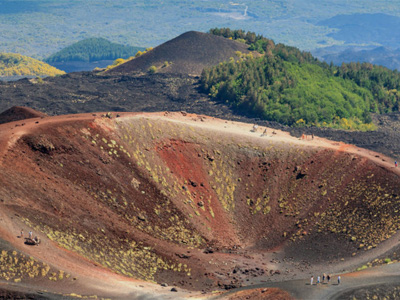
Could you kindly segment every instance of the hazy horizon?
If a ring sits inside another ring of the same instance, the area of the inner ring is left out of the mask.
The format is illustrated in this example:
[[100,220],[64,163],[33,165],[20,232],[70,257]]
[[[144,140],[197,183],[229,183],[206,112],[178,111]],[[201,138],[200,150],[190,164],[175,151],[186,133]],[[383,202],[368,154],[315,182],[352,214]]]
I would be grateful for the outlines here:
[[63,0],[3,0],[0,4],[0,24],[2,31],[0,38],[0,52],[12,52],[42,59],[59,50],[75,42],[90,37],[103,37],[111,41],[127,45],[148,47],[158,45],[184,32],[192,30],[205,32],[214,27],[227,27],[252,31],[272,39],[276,42],[298,47],[302,50],[307,50],[334,45],[341,45],[346,43],[331,36],[339,30],[317,23],[342,14],[362,14],[383,13],[398,17],[400,16],[400,3],[388,0],[378,2],[369,0],[345,1],[312,0],[306,2],[298,0],[289,1],[279,0],[259,0],[236,3],[229,1],[204,0],[200,1],[163,1],[162,3],[153,1],[136,1],[120,0],[116,1],[98,0],[89,2],[80,0],[69,1]]

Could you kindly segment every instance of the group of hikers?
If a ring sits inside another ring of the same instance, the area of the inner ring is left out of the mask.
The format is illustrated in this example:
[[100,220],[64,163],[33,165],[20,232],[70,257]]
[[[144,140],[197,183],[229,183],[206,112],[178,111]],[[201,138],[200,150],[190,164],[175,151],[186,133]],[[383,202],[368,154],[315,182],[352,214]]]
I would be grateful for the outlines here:
[[[314,136],[313,132],[310,137],[310,135],[307,135],[303,133],[301,136],[301,140],[307,140],[311,137],[312,140],[314,140]],[[258,131],[258,127],[260,127],[256,124],[255,123],[250,131],[252,132],[256,132]],[[267,129],[266,127],[261,135],[262,136],[266,136],[267,134]],[[272,134],[274,135],[277,133],[274,131],[272,131]]]
[[[33,239],[33,235],[32,231],[29,231],[28,236],[29,237],[25,238],[25,242],[26,244],[30,244],[39,245],[40,243],[40,239],[36,235]],[[20,236],[20,238],[24,238],[24,233],[23,229],[21,229]]]
[[[309,135],[307,135],[303,133],[301,137],[301,140],[305,140],[309,139]],[[311,137],[311,139],[314,140],[314,135],[312,132]]]
[[[258,125],[256,124],[254,124],[252,130],[250,131],[255,132],[257,132],[258,128]],[[261,135],[262,136],[266,136],[267,134],[267,129],[266,127]],[[274,131],[272,131],[272,134],[274,135],[277,133]]]
[[[323,283],[321,284],[325,284],[325,280],[326,280],[326,284],[330,283],[331,277],[331,275],[327,275],[324,273],[322,277],[322,282],[320,276],[317,276],[317,280],[315,284],[317,285]],[[310,283],[310,285],[314,285],[314,276],[311,276]],[[340,284],[341,282],[341,278],[340,274],[337,278],[337,283]]]

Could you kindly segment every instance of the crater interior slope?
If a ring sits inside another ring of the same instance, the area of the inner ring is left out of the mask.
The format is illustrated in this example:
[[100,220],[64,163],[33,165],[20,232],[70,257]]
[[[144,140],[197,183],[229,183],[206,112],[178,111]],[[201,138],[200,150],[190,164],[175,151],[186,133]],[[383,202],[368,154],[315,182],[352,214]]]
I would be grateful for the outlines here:
[[[263,282],[308,277],[309,272],[329,266],[330,272],[351,270],[396,246],[395,236],[400,225],[400,196],[399,173],[392,160],[379,154],[349,145],[309,136],[305,139],[297,139],[284,132],[261,128],[252,133],[252,125],[222,120],[200,115],[164,112],[156,113],[85,114],[30,119],[0,125],[0,282],[12,286],[31,286],[59,293],[121,297],[140,293],[150,286],[156,295],[170,290],[153,283],[180,287],[176,297]],[[27,246],[19,235],[22,227],[25,238],[30,230],[42,240],[39,246]]]

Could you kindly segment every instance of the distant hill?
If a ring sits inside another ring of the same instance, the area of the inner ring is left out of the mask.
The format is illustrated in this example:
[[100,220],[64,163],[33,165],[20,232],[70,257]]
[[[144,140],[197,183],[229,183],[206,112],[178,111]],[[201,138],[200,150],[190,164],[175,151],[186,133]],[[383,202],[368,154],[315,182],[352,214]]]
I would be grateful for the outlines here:
[[318,23],[321,26],[327,26],[331,28],[339,29],[339,31],[327,35],[339,41],[344,41],[348,44],[376,44],[388,47],[396,48],[400,47],[400,32],[394,29],[400,28],[400,17],[393,16],[380,13],[375,14],[360,14],[338,15],[334,17]]
[[114,68],[109,71],[111,73],[134,73],[147,72],[153,65],[156,69],[153,71],[161,73],[174,73],[183,74],[200,75],[202,71],[205,67],[210,67],[216,65],[221,62],[229,60],[232,57],[236,57],[236,52],[249,53],[248,47],[246,44],[205,33],[193,31],[189,31],[175,38],[128,62]]
[[66,73],[48,64],[32,58],[18,54],[10,53],[0,53],[0,76],[16,76],[20,75],[35,76],[51,76],[60,75]]
[[44,117],[48,115],[46,114],[27,107],[15,106],[1,113],[0,114],[0,124],[16,121],[33,118]]
[[346,50],[330,53],[329,49],[325,50],[317,50],[312,52],[318,57],[328,63],[332,62],[336,65],[340,65],[344,62],[345,63],[356,62],[366,62],[374,64],[383,66],[393,70],[400,70],[400,49],[393,50],[385,47],[378,47],[373,49],[363,50],[357,50],[352,47],[345,49]]
[[127,58],[135,55],[139,51],[144,50],[144,47],[136,47],[123,45],[111,42],[103,38],[89,38],[73,44],[55,53],[44,60],[44,61],[48,63],[77,61],[86,62],[92,62],[102,60],[113,60],[119,58]]

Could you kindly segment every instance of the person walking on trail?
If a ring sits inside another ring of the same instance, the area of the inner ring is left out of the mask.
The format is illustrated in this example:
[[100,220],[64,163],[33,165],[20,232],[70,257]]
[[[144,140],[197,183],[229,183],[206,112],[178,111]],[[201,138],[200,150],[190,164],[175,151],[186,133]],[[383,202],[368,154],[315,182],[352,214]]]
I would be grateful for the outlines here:
[[317,276],[317,284],[320,284],[320,276]]
[[262,136],[268,135],[267,134],[267,129],[265,129],[262,134]]
[[338,276],[337,281],[338,279],[338,286],[341,282],[341,276]]
[[314,134],[312,132],[312,140],[314,140]]
[[313,285],[313,282],[314,278],[315,277],[311,276],[310,283],[310,285]]
[[397,161],[394,162],[395,166],[396,168],[397,166]]
[[322,283],[324,283],[325,282],[326,274],[324,273],[322,277]]
[[20,238],[23,238],[23,229],[21,229],[20,236]]
[[32,237],[32,231],[29,231],[29,239],[33,238]]
[[327,281],[329,284],[331,277],[328,273],[327,277]]

